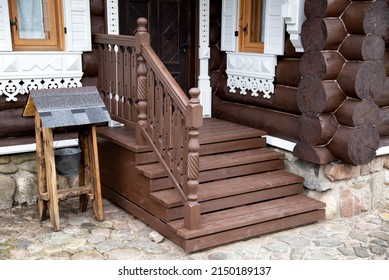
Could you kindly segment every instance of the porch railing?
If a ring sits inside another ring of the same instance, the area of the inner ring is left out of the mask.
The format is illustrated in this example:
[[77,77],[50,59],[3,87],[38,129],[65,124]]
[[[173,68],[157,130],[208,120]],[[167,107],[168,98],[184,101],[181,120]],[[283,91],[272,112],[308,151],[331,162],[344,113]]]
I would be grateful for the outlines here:
[[150,145],[158,157],[160,162],[180,195],[184,205],[184,220],[186,229],[195,229],[200,227],[200,216],[201,212],[197,194],[199,171],[199,129],[202,125],[202,109],[198,97],[200,92],[197,88],[193,88],[189,91],[190,99],[185,94],[150,46],[150,37],[147,31],[147,19],[139,18],[136,36],[108,35],[99,34],[94,36],[94,43],[98,45],[99,51],[99,88],[112,118],[136,129],[136,141],[138,145]]

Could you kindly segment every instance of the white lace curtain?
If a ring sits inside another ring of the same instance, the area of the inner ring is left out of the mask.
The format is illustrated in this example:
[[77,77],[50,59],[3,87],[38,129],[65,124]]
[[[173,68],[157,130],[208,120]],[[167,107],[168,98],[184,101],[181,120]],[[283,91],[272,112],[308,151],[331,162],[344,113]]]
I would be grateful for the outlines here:
[[18,0],[17,4],[18,10],[18,22],[19,34],[21,39],[45,39],[44,21],[43,4],[43,0]]

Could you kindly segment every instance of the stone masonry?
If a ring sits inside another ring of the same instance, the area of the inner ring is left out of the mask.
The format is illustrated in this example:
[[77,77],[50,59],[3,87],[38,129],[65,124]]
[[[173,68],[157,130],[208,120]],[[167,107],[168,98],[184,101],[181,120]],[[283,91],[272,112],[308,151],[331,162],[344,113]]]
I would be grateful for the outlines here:
[[[37,180],[36,157],[36,153],[26,153],[24,154],[19,154],[0,156],[0,210],[5,210],[17,205],[32,205],[37,203]],[[58,188],[60,189],[73,184],[74,178],[68,179],[62,176],[57,176]]]
[[383,209],[389,205],[389,156],[380,156],[375,158],[371,163],[361,166],[356,166],[340,162],[334,162],[324,165],[313,164],[296,158],[291,154],[283,151],[286,155],[285,163],[288,170],[305,178],[304,185],[308,196],[317,199],[326,203],[326,218],[331,219],[335,217],[351,217],[367,211],[378,209]]
[[[369,164],[361,166],[355,166],[339,162],[334,162],[329,164],[323,165],[312,164],[296,158],[290,153],[282,151],[286,155],[285,160],[286,169],[305,178],[305,187],[307,195],[326,203],[326,218],[331,219],[337,217],[351,217],[367,211],[378,209],[382,209],[389,206],[389,156],[382,156],[378,157]],[[36,160],[35,153],[0,156],[0,210],[8,209],[16,205],[31,205],[36,203],[37,197],[37,187]],[[59,189],[76,183],[68,181],[63,177],[58,176]]]

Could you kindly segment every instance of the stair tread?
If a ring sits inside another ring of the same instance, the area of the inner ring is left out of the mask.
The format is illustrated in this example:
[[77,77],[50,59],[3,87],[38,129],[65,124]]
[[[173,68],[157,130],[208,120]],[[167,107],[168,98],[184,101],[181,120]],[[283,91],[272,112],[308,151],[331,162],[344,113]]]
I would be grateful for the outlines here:
[[[212,155],[200,156],[200,171],[203,171],[228,167],[249,164],[257,162],[267,161],[277,159],[284,159],[284,154],[273,150],[268,148],[257,148],[254,149],[224,153]],[[141,173],[150,178],[159,178],[167,176],[165,171],[160,163],[151,163],[153,164],[140,165],[136,167]]]
[[170,222],[169,225],[177,231],[177,234],[187,239],[198,237],[215,233],[247,226],[277,219],[317,210],[325,207],[325,203],[316,200],[305,196],[306,195],[296,195],[277,199],[269,201],[248,205],[202,215],[201,220],[201,229],[189,230],[184,228],[184,223],[183,219]]
[[266,132],[261,130],[229,122],[218,119],[212,118],[204,118],[204,125],[200,129],[200,133],[199,138],[200,144],[203,144],[219,142],[234,140],[248,138],[261,137],[267,134]]
[[[199,202],[246,193],[292,184],[301,183],[305,180],[303,177],[293,174],[283,170],[274,171],[256,174],[244,176],[209,182],[200,184],[197,194]],[[169,208],[179,206],[183,204],[180,197],[175,189],[169,189],[151,193],[151,196],[160,203]]]

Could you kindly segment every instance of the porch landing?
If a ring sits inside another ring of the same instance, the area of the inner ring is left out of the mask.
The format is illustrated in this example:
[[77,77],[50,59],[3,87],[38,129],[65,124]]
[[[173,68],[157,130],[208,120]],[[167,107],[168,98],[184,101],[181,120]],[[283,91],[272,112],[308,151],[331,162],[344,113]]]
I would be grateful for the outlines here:
[[216,246],[265,234],[315,222],[325,217],[325,204],[303,195],[303,178],[284,170],[284,154],[266,147],[265,132],[251,128],[216,119],[205,119],[204,124],[200,131],[200,170],[198,195],[201,208],[201,228],[194,230],[189,230],[184,227],[184,205],[151,149],[147,146],[136,146],[135,141],[135,131],[127,127],[118,127],[114,128],[104,127],[98,129],[99,141],[99,153],[103,196],[122,207],[182,247],[187,252],[197,251]]

